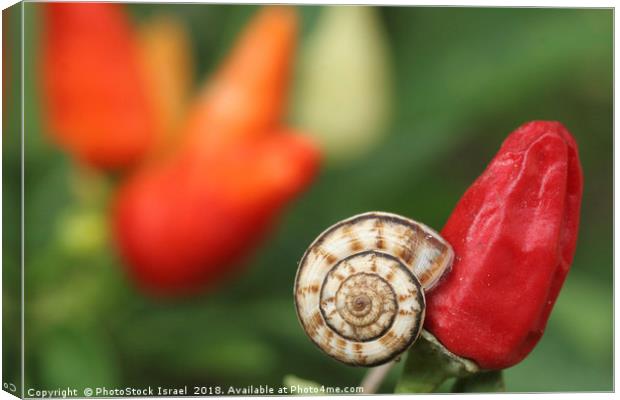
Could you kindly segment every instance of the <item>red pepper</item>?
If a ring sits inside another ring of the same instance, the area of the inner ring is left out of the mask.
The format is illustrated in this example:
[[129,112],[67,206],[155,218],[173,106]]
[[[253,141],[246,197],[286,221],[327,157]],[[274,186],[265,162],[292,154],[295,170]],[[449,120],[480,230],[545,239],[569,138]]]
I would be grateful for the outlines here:
[[549,315],[571,265],[576,245],[583,181],[576,142],[563,125],[557,122],[535,121],[521,126],[506,139],[498,153],[484,172],[463,195],[442,231],[442,236],[452,244],[456,257],[452,270],[443,283],[427,296],[426,328],[452,353],[475,361],[482,369],[503,369],[518,363],[531,351],[543,334]]
[[117,241],[130,272],[140,286],[155,294],[166,295],[186,294],[211,287],[233,271],[249,256],[273,224],[284,206],[309,185],[317,170],[319,153],[312,141],[280,125],[287,85],[288,72],[292,62],[297,22],[295,11],[287,7],[266,7],[253,19],[230,56],[207,86],[190,112],[178,151],[165,160],[139,169],[120,189],[115,203],[115,226]]
[[41,69],[43,106],[51,134],[58,143],[81,162],[103,169],[112,169],[125,167],[138,161],[149,151],[157,136],[157,122],[140,66],[134,33],[120,5],[109,3],[50,3],[43,6],[43,24]]

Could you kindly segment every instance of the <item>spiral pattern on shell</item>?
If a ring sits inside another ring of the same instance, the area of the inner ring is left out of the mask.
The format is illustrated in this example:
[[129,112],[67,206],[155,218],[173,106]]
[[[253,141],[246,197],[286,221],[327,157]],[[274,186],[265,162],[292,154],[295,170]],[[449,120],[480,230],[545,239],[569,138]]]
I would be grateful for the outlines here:
[[435,231],[423,224],[394,214],[379,212],[371,212],[358,215],[340,222],[327,229],[312,243],[301,259],[297,273],[294,292],[297,315],[304,329],[313,342],[329,355],[347,364],[361,366],[370,366],[382,364],[397,357],[411,346],[421,332],[425,310],[424,290],[429,291],[450,268],[454,256],[451,246]]

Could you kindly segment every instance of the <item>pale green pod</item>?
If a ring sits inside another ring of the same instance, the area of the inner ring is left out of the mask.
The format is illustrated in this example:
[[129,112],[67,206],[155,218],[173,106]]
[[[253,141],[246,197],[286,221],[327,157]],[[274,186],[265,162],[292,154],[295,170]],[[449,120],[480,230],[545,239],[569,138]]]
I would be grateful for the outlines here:
[[316,25],[304,45],[299,65],[294,118],[295,124],[317,138],[326,152],[329,160],[337,162],[358,158],[369,152],[387,132],[390,111],[391,85],[389,54],[385,36],[377,8],[364,6],[331,6],[323,9]]

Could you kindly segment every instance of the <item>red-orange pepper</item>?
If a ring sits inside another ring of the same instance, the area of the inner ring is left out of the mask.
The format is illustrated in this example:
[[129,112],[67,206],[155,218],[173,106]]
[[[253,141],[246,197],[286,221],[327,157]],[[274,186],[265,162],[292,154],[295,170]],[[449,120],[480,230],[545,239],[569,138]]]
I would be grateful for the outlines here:
[[42,80],[43,109],[49,128],[49,132],[60,145],[80,162],[102,169],[114,169],[126,167],[139,161],[151,148],[159,135],[156,117],[139,62],[139,55],[134,33],[121,5],[110,3],[50,3],[43,6],[43,27],[40,69]]
[[558,122],[534,121],[521,126],[506,139],[498,153],[484,172],[462,196],[442,232],[443,237],[451,243],[456,255],[452,271],[436,289],[428,294],[426,328],[449,350],[459,356],[473,360],[483,369],[503,369],[520,362],[534,347],[542,335],[550,313],[572,262],[576,244],[583,183],[583,177],[576,143],[570,133]]
[[188,147],[211,147],[230,142],[249,137],[264,136],[269,133],[281,122],[285,107],[297,40],[298,21],[295,9],[291,7],[275,7],[265,7],[251,20],[232,50],[213,77],[205,86],[190,113],[185,129]]
[[114,211],[116,239],[131,274],[142,288],[159,295],[187,294],[213,285],[229,274],[250,254],[271,226],[285,204],[309,185],[318,167],[319,152],[312,141],[280,125],[290,68],[292,63],[298,21],[292,7],[266,7],[254,18],[221,68],[207,85],[189,114],[178,150],[167,159],[141,168],[122,185],[117,196]]

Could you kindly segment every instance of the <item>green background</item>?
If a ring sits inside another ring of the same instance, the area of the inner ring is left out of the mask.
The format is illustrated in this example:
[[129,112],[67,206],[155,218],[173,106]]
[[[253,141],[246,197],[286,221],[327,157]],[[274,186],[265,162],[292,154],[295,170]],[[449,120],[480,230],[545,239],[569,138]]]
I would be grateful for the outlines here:
[[[331,223],[363,211],[380,210],[400,213],[440,229],[464,190],[480,174],[507,134],[524,122],[537,119],[560,120],[577,138],[585,176],[582,217],[575,261],[549,321],[544,337],[526,360],[505,372],[507,391],[612,391],[612,289],[612,167],[613,163],[612,44],[613,16],[612,10],[518,9],[385,7],[378,10],[386,33],[393,67],[394,111],[386,138],[365,157],[344,165],[325,164],[311,189],[287,208],[275,230],[238,277],[211,293],[189,299],[165,300],[145,297],[127,280],[111,240],[100,232],[107,210],[106,198],[117,177],[89,179],[78,192],[71,186],[75,176],[71,160],[48,140],[40,120],[37,77],[37,4],[26,4],[25,109],[26,388],[148,385],[279,385],[287,373],[332,386],[356,386],[366,370],[344,366],[328,358],[311,344],[297,322],[291,293],[297,260],[314,237]],[[185,20],[191,33],[198,80],[203,81],[226,53],[240,29],[257,7],[250,6],[172,5],[133,5],[127,7],[137,21],[157,13],[172,13]],[[18,106],[9,100],[3,168],[19,171]],[[4,230],[19,226],[18,194],[20,180],[4,178]],[[16,238],[5,247],[5,283],[18,275],[19,246]],[[302,7],[303,31],[302,46],[322,7]],[[17,287],[4,286],[5,313],[16,312]],[[17,348],[4,348],[5,369],[17,361]],[[381,389],[392,392],[399,366]],[[16,335],[16,326],[4,326]]]

